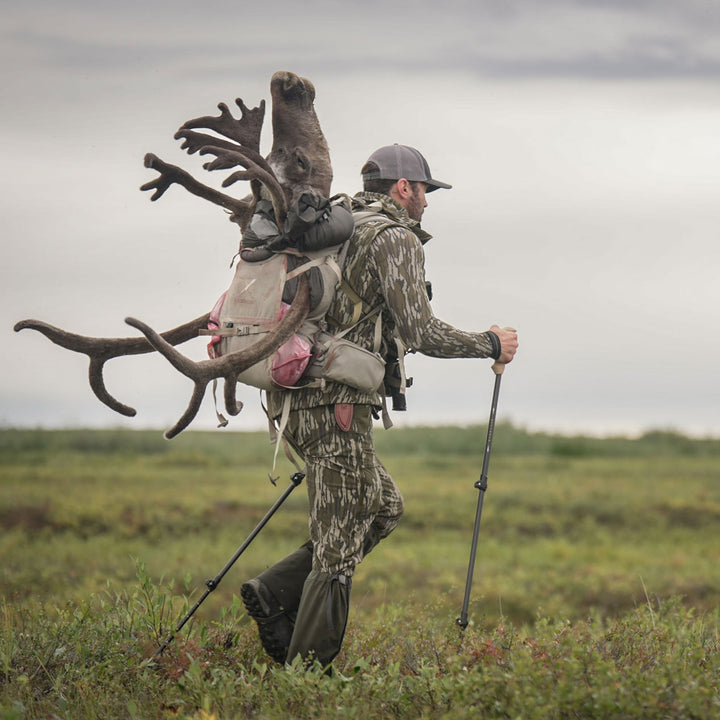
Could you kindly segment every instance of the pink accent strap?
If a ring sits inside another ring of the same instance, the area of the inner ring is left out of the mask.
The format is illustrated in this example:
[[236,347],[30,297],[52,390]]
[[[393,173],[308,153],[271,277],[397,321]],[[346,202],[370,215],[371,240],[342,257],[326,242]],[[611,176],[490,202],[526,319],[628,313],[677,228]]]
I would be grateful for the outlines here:
[[[208,329],[213,330],[219,328],[219,317],[227,294],[226,290],[217,301],[210,314],[208,324]],[[222,338],[218,335],[213,335],[207,346],[207,351],[210,358],[213,359],[220,357],[220,351],[219,344]]]

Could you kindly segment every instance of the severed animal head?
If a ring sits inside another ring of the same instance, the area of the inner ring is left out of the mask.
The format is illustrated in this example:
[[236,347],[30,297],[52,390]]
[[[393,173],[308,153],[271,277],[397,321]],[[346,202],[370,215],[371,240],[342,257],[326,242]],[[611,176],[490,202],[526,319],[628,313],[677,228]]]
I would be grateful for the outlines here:
[[[230,211],[230,219],[244,229],[252,216],[256,202],[262,195],[272,200],[277,220],[281,225],[285,221],[288,206],[301,194],[309,189],[328,198],[332,179],[332,171],[328,147],[314,109],[315,89],[310,81],[291,72],[283,71],[274,73],[271,81],[273,143],[270,154],[264,159],[260,154],[260,139],[265,110],[264,100],[255,109],[249,110],[240,98],[235,101],[242,114],[237,120],[223,102],[219,104],[220,115],[199,117],[186,122],[175,134],[175,138],[183,141],[182,146],[189,154],[214,155],[215,159],[202,165],[207,171],[225,170],[240,166],[245,169],[235,171],[223,181],[222,186],[227,187],[239,181],[251,181],[252,196],[237,199],[202,184],[181,168],[167,164],[152,154],[145,155],[145,165],[160,172],[160,177],[141,186],[141,190],[154,190],[151,200],[158,200],[173,183]],[[197,132],[198,128],[214,131],[217,135]]]
[[[157,200],[174,184],[223,208],[243,230],[248,224],[260,197],[271,199],[277,221],[284,224],[289,206],[303,193],[310,191],[328,198],[332,179],[330,154],[314,108],[315,89],[311,81],[283,70],[274,74],[271,80],[273,142],[270,154],[265,159],[260,153],[260,140],[265,112],[265,101],[250,110],[240,98],[235,101],[241,115],[237,119],[223,102],[218,105],[220,115],[199,117],[185,122],[175,134],[186,153],[213,156],[203,167],[208,171],[234,170],[221,184],[224,189],[240,181],[249,181],[252,193],[236,197],[202,183],[182,168],[167,163],[151,153],[145,156],[144,165],[159,172],[159,176],[140,187],[144,191],[154,191],[150,200]],[[209,313],[172,330],[159,334],[139,320],[126,318],[127,323],[141,332],[145,337],[111,338],[87,337],[68,332],[42,321],[30,319],[17,322],[14,330],[35,329],[61,347],[85,354],[90,358],[89,383],[99,400],[120,414],[134,417],[135,409],[118,401],[106,389],[103,376],[104,362],[115,357],[158,351],[179,371],[194,381],[195,387],[187,410],[174,426],[164,434],[170,439],[187,427],[198,412],[208,384],[215,378],[225,379],[225,404],[228,414],[237,415],[243,405],[236,400],[237,375],[277,350],[299,327],[309,312],[309,292],[306,278],[301,274],[296,295],[290,310],[273,330],[249,347],[216,359],[195,362],[181,354],[174,346],[200,335],[207,326]]]
[[329,150],[314,109],[315,89],[310,81],[288,72],[276,72],[271,79],[273,145],[267,160],[285,193],[290,204],[297,195],[307,190],[314,190],[327,198],[330,194],[332,172]]

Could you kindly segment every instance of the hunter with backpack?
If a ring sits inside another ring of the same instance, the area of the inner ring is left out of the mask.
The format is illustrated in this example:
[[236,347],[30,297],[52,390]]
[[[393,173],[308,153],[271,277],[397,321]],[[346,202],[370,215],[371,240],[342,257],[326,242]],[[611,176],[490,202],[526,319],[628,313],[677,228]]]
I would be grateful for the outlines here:
[[[188,153],[215,156],[204,168],[211,171],[242,167],[223,181],[224,188],[239,180],[250,180],[253,193],[241,200],[197,181],[190,173],[148,152],[143,163],[159,174],[140,188],[157,201],[173,184],[224,209],[244,233],[232,285],[211,311],[161,334],[136,318],[125,319],[145,337],[115,338],[82,336],[30,318],[16,323],[14,330],[35,329],[58,346],[89,356],[88,381],[97,398],[114,411],[131,418],[137,411],[117,399],[106,389],[103,371],[108,359],[157,351],[195,384],[186,411],[164,435],[169,439],[183,431],[198,414],[208,383],[224,378],[225,411],[235,416],[242,406],[235,394],[238,381],[267,390],[267,412],[282,442],[302,456],[306,469],[293,475],[293,487],[306,474],[310,506],[310,539],[294,553],[243,585],[240,593],[251,617],[257,622],[263,647],[277,662],[316,660],[327,666],[341,649],[347,619],[352,578],[357,564],[396,527],[404,508],[401,494],[375,453],[372,424],[379,417],[389,426],[385,397],[392,396],[394,409],[404,409],[404,390],[409,384],[401,360],[410,350],[441,358],[494,358],[504,365],[512,360],[517,348],[517,333],[494,325],[486,332],[464,332],[434,317],[425,278],[423,244],[431,238],[420,226],[428,192],[451,186],[433,179],[424,157],[414,148],[396,144],[377,149],[362,168],[363,190],[354,197],[330,196],[332,173],[329,150],[314,109],[315,89],[312,82],[286,70],[272,75],[273,147],[266,159],[258,153],[266,104],[251,109],[236,98],[241,117],[235,118],[224,103],[219,104],[220,115],[190,119],[174,134]],[[175,348],[200,334],[212,336],[208,349],[212,359],[196,363]],[[211,592],[246,544],[207,586]],[[178,631],[197,608],[201,598],[177,627]],[[256,531],[277,508],[277,502]]]
[[[346,199],[329,201],[352,211],[354,229],[346,241],[342,211],[332,209],[333,231],[316,233],[309,224],[304,231],[321,238],[314,260],[303,254],[303,262],[313,262],[312,270],[323,268],[331,288],[328,307],[316,311],[312,327],[306,328],[306,361],[289,388],[267,390],[268,412],[284,438],[306,463],[310,539],[293,553],[243,585],[240,593],[247,610],[256,622],[264,649],[279,663],[292,661],[296,656],[328,666],[341,649],[348,615],[352,578],[357,564],[397,526],[403,511],[402,495],[375,453],[371,422],[385,413],[385,395],[405,392],[405,372],[395,366],[409,350],[440,358],[491,358],[510,363],[517,349],[517,334],[494,325],[486,332],[464,332],[436,318],[432,312],[425,279],[423,246],[431,237],[419,226],[429,192],[452,186],[433,179],[424,157],[414,148],[396,144],[377,149],[362,168],[363,188],[347,207]],[[346,376],[334,375],[330,349],[339,349],[351,356]],[[357,367],[374,364],[374,371],[362,370],[363,382],[357,381]],[[393,372],[383,367],[389,358]],[[390,376],[400,378],[393,388]],[[291,276],[298,266],[283,272]]]

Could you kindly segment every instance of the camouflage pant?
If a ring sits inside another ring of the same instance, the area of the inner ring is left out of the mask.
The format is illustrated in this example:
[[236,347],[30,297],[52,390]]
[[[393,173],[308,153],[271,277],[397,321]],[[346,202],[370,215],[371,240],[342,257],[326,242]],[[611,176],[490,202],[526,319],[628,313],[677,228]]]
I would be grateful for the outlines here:
[[302,455],[306,463],[310,537],[313,549],[312,570],[319,572],[350,577],[365,554],[396,527],[403,511],[403,499],[391,477],[375,454],[370,406],[351,406],[352,418],[340,416],[340,422],[336,416],[336,406],[329,405],[291,412],[286,431],[291,442]]
[[391,477],[375,455],[370,406],[324,406],[291,412],[285,433],[289,441],[302,455],[306,463],[306,478],[310,509],[309,516],[310,540],[300,548],[262,573],[259,578],[277,600],[294,627],[287,655],[288,661],[299,655],[306,660],[315,658],[324,665],[330,663],[340,650],[348,617],[351,582],[355,567],[370,550],[396,527],[403,510],[403,500]]

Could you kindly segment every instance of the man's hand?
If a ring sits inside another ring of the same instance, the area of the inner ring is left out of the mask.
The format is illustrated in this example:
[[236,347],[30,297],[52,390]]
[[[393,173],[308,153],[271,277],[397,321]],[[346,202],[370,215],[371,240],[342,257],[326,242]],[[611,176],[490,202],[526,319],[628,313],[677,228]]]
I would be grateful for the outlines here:
[[494,325],[489,329],[495,333],[500,341],[501,347],[501,353],[496,362],[504,364],[511,362],[517,350],[518,346],[517,332],[509,328],[501,329],[498,325]]

